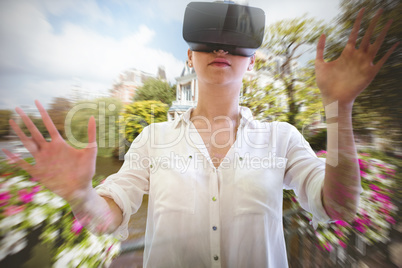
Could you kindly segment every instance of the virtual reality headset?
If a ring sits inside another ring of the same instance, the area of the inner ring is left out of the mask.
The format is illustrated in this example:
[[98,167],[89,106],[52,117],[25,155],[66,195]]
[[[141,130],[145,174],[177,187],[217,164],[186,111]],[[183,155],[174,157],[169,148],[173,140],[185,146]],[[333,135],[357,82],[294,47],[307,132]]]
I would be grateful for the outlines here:
[[192,51],[211,52],[221,49],[227,51],[231,54],[248,57],[252,56],[261,45],[264,37],[265,15],[263,9],[242,5],[217,2],[191,2],[186,7],[183,24],[183,37]]

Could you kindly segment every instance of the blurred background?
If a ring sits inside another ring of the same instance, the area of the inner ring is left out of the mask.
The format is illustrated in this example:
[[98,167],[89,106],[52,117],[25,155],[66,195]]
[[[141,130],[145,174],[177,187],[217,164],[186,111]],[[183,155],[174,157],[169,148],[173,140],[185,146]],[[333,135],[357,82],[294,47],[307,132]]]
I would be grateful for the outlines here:
[[[30,155],[9,127],[8,120],[13,118],[26,130],[14,111],[15,106],[21,107],[31,118],[45,137],[49,136],[33,103],[36,98],[44,105],[60,133],[73,146],[82,148],[87,140],[87,124],[90,116],[95,116],[97,123],[98,158],[94,186],[119,169],[125,152],[135,137],[150,123],[172,120],[197,103],[196,75],[186,62],[188,48],[181,34],[184,9],[190,1],[178,0],[171,2],[159,0],[143,1],[97,1],[93,0],[77,1],[14,1],[2,0],[0,7],[0,146],[29,159]],[[402,261],[396,252],[402,252],[401,184],[402,131],[401,84],[402,49],[399,45],[372,83],[356,100],[353,115],[356,140],[359,151],[362,182],[366,194],[362,195],[361,208],[354,222],[322,226],[315,232],[308,224],[309,215],[300,211],[292,192],[284,192],[284,222],[290,267],[402,267]],[[241,91],[241,104],[250,108],[257,119],[269,121],[277,120],[290,122],[299,129],[319,155],[325,156],[326,140],[325,119],[318,89],[315,83],[314,61],[316,41],[323,32],[327,34],[326,59],[332,60],[338,57],[345,45],[358,10],[366,7],[361,33],[367,28],[370,19],[380,7],[385,9],[375,33],[378,33],[390,18],[394,21],[379,53],[379,58],[396,42],[401,40],[401,4],[399,0],[317,0],[301,1],[293,0],[273,1],[251,0],[236,2],[262,8],[266,14],[266,33],[263,45],[258,51],[255,69],[246,73]],[[69,263],[71,266],[109,264],[113,267],[141,266],[147,204],[146,196],[139,212],[133,216],[129,226],[130,238],[121,244],[114,240],[108,240],[107,246],[89,247],[94,238],[75,223],[67,204],[45,207],[44,195],[50,203],[62,202],[42,188],[27,174],[9,165],[0,151],[1,162],[0,179],[0,267],[50,267]],[[80,262],[70,263],[72,254],[81,254]]]

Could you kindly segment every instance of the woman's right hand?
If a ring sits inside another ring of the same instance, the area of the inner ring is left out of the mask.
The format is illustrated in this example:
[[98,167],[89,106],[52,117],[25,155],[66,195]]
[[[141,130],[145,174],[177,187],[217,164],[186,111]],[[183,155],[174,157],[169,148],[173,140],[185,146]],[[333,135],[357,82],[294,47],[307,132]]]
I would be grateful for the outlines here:
[[35,159],[35,164],[31,165],[16,155],[4,149],[3,150],[10,159],[15,164],[25,170],[47,188],[58,195],[63,198],[68,202],[85,197],[92,189],[92,178],[95,172],[97,148],[96,139],[96,126],[95,119],[91,117],[88,124],[88,144],[86,148],[82,149],[76,149],[67,144],[61,136],[52,121],[49,115],[39,101],[34,101],[41,115],[43,121],[51,137],[51,141],[46,141],[45,139],[30,119],[20,108],[15,108],[18,113],[31,134],[31,137],[27,137],[17,124],[12,119],[9,123],[22,142]]

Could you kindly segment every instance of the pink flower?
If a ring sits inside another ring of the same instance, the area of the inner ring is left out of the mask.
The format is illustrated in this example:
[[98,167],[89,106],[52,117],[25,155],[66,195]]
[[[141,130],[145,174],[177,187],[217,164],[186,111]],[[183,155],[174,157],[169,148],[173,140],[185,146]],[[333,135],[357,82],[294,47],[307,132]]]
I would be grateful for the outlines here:
[[0,193],[0,207],[2,207],[8,204],[8,200],[12,197],[9,193],[10,192],[2,192],[4,193]]
[[366,156],[367,157],[371,155],[367,153],[362,153],[360,155],[362,156]]
[[381,168],[385,168],[387,167],[383,164],[380,163],[376,165]]
[[382,179],[386,179],[386,176],[382,174],[378,174],[378,178]]
[[390,210],[394,207],[393,206],[391,202],[384,202],[383,205],[384,208],[388,210]]
[[338,230],[334,230],[334,233],[339,237],[343,237],[344,235],[344,233],[342,231]]
[[379,201],[383,203],[391,202],[390,201],[390,197],[384,194],[379,193],[375,192],[374,193],[372,196],[374,200]]
[[292,195],[291,200],[292,202],[297,203],[297,199],[293,196]]
[[370,218],[366,217],[362,220],[362,223],[367,226],[370,226],[371,225],[371,221]]
[[18,191],[19,198],[22,202],[27,203],[31,202],[33,199],[34,194],[33,192],[29,192],[25,189],[23,189]]
[[7,216],[11,216],[17,214],[21,212],[25,209],[24,206],[17,206],[13,205],[8,207],[7,207],[4,212],[5,215]]
[[366,231],[366,227],[362,224],[364,224],[364,221],[362,219],[358,218],[356,220],[355,218],[354,228],[358,231],[362,233],[365,233]]
[[391,224],[395,224],[396,222],[396,221],[392,216],[388,215],[387,214],[386,221],[389,222]]
[[331,252],[333,249],[332,245],[330,243],[326,242],[324,245],[324,247],[327,251]]
[[363,170],[367,169],[368,165],[367,161],[366,161],[362,159],[358,159],[359,165],[361,170]]
[[370,184],[369,186],[371,190],[376,191],[382,191],[380,190],[382,189],[377,186],[373,184]]
[[338,221],[335,221],[335,224],[339,226],[344,226],[342,227],[348,226],[348,223],[344,221],[340,220],[336,220]]
[[379,208],[379,211],[384,214],[389,215],[390,212],[388,212],[390,211],[384,208]]
[[389,175],[394,176],[396,171],[394,169],[386,168],[386,173]]
[[37,185],[36,185],[29,191],[25,189],[19,190],[18,192],[19,198],[22,202],[27,203],[31,202],[32,201],[35,194],[41,190],[41,186]]
[[367,173],[361,170],[360,169],[360,173],[361,177],[365,178],[367,175]]
[[41,187],[42,186],[37,185],[33,187],[31,192],[34,193],[36,193],[42,190]]
[[364,226],[360,225],[359,225],[355,227],[356,230],[364,234],[366,232],[366,228]]
[[76,219],[74,219],[71,230],[75,235],[77,235],[82,231],[83,227]]
[[315,154],[319,157],[328,153],[326,152],[328,151],[322,150],[316,153],[318,154]]
[[347,246],[343,241],[339,240],[339,245],[344,248],[348,247]]

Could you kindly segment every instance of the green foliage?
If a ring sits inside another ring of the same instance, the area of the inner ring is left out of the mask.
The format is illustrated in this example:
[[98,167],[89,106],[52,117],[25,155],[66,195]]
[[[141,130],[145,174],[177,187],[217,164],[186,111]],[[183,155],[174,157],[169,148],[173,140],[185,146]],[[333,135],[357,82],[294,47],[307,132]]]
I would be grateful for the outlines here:
[[[402,119],[401,121],[402,107],[400,104],[402,97],[402,93],[400,89],[402,82],[402,46],[399,45],[384,65],[376,77],[366,90],[362,92],[356,100],[354,106],[354,129],[359,133],[366,133],[368,128],[376,128],[375,133],[392,140],[394,145],[402,146]],[[400,0],[365,0],[353,1],[341,0],[341,11],[336,22],[338,26],[336,33],[337,39],[327,43],[327,57],[331,59],[336,59],[341,53],[347,41],[358,10],[365,7],[365,14],[362,21],[360,33],[364,33],[368,27],[370,19],[374,16],[375,12],[380,8],[384,10],[375,30],[375,35],[371,42],[373,43],[377,35],[383,28],[389,19],[394,19],[392,24],[374,62],[375,63],[383,56],[390,47],[401,39],[402,31],[402,20],[399,19],[402,12],[402,4]],[[358,37],[362,38],[362,34]]]
[[272,57],[275,61],[262,58],[257,58],[255,66],[258,71],[266,72],[273,78],[272,82],[264,87],[260,87],[256,81],[245,81],[245,87],[249,88],[244,95],[244,105],[249,107],[257,118],[261,119],[286,121],[300,129],[304,126],[309,124],[316,119],[316,115],[322,111],[320,93],[315,83],[315,77],[314,68],[311,64],[302,68],[298,68],[293,65],[297,59],[314,48],[314,45],[319,37],[323,32],[330,33],[332,30],[321,22],[314,19],[296,18],[296,19],[280,21],[269,26],[266,30],[264,43],[262,46],[263,51]]
[[264,87],[259,87],[256,79],[249,81],[244,80],[243,85],[244,91],[242,101],[242,105],[247,107],[251,109],[255,118],[259,120],[278,121],[287,121],[287,115],[284,111],[284,107],[281,103],[279,96],[283,96],[283,91],[279,88],[273,86],[273,84],[268,84]]
[[66,138],[65,131],[64,126],[65,128],[65,121],[67,113],[69,112],[72,106],[72,104],[69,99],[60,97],[55,97],[57,98],[53,98],[52,102],[50,104],[50,109],[47,111],[53,122],[60,134],[63,138]]
[[169,105],[170,106],[172,102],[176,97],[176,87],[172,86],[168,83],[166,81],[152,78],[150,78],[145,81],[143,86],[137,89],[134,97],[134,101],[156,100]]
[[10,119],[12,115],[12,111],[10,110],[0,110],[0,139],[9,134],[10,130],[9,119]]
[[299,111],[295,116],[296,124],[295,126],[299,129],[303,129],[308,128],[315,122],[320,122],[321,118],[324,113],[324,108],[322,102],[321,94],[319,89],[316,84],[315,73],[314,67],[310,65],[304,68],[300,68],[298,71],[299,83],[295,85],[295,100],[301,107]]
[[323,129],[314,135],[311,136],[306,138],[313,150],[316,151],[326,150],[327,146],[327,128]]
[[[50,136],[41,118],[32,115],[28,115],[28,116],[39,131],[42,135],[42,136],[46,138],[50,138]],[[19,125],[21,129],[25,134],[26,135],[30,137],[31,135],[30,131],[28,129],[22,120],[21,121]]]
[[69,143],[74,146],[80,148],[85,147],[88,139],[87,129],[88,131],[88,121],[91,116],[95,117],[97,128],[97,133],[98,155],[103,156],[111,156],[113,149],[118,146],[119,135],[118,122],[119,115],[122,108],[122,104],[118,99],[112,98],[99,98],[99,99],[77,102],[68,113],[66,117],[66,135]]
[[163,103],[159,101],[150,100],[148,101],[141,101],[135,102],[129,105],[125,106],[125,111],[121,113],[120,122],[120,133],[129,144],[140,134],[144,127],[152,123],[162,122],[167,121],[167,117],[168,105]]
[[331,30],[324,25],[322,21],[318,21],[313,18],[307,18],[303,17],[287,20],[282,20],[271,25],[266,29],[263,47],[275,55],[279,55],[294,59],[298,58],[303,53],[314,48],[310,47],[304,48],[304,52],[301,52],[302,46],[307,45],[307,46],[314,45],[322,33],[326,31],[328,34]]

